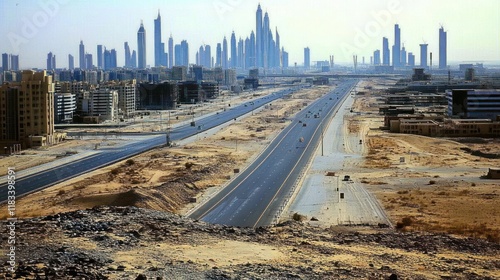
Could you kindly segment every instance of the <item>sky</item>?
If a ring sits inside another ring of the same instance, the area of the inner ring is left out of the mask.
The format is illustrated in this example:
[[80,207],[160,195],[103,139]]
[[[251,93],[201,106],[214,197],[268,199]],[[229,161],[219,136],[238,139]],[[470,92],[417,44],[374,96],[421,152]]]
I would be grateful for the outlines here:
[[439,29],[442,25],[448,33],[448,64],[464,62],[500,62],[500,1],[496,0],[417,0],[260,0],[186,0],[182,1],[160,0],[0,0],[0,53],[20,54],[20,68],[45,68],[47,55],[50,51],[56,55],[58,68],[68,67],[68,54],[75,56],[75,66],[78,67],[78,51],[80,40],[84,42],[87,52],[92,53],[96,64],[96,46],[101,43],[108,49],[116,49],[118,53],[118,65],[124,65],[124,42],[128,41],[132,49],[137,50],[137,31],[143,19],[147,38],[147,64],[154,65],[154,20],[160,11],[162,18],[162,41],[166,42],[171,34],[175,44],[187,39],[190,50],[190,62],[194,63],[196,52],[202,44],[212,45],[212,56],[217,44],[226,36],[229,40],[233,30],[238,38],[246,38],[255,27],[256,10],[259,2],[264,12],[269,13],[272,30],[278,28],[281,38],[281,43],[290,56],[290,64],[303,65],[305,47],[311,48],[311,61],[328,60],[330,55],[334,55],[336,63],[352,64],[352,56],[357,55],[360,63],[363,57],[369,62],[374,50],[382,48],[382,37],[388,37],[391,47],[394,42],[394,24],[399,24],[401,31],[401,40],[408,52],[413,52],[419,62],[419,43],[429,43],[429,52],[433,52],[437,65],[439,45]]

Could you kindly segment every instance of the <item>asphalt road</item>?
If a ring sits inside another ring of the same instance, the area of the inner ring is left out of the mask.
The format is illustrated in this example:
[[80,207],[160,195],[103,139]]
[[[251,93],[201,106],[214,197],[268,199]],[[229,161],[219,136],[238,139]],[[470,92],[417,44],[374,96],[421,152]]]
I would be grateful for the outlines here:
[[[75,177],[109,165],[166,144],[166,135],[162,133],[157,136],[143,141],[135,142],[119,148],[103,149],[98,153],[81,159],[33,174],[28,176],[16,178],[15,185],[15,197],[19,198],[24,195],[32,193]],[[211,115],[201,119],[196,120],[194,127],[189,124],[172,129],[170,136],[172,142],[184,139],[231,121],[251,112],[253,110],[281,98],[286,95],[290,94],[302,89],[302,85],[296,87],[282,90],[278,92],[241,104],[223,112]],[[0,185],[0,203],[6,202],[8,198],[8,184],[4,183]],[[7,181],[5,175],[3,182]]]
[[245,227],[259,227],[273,224],[283,207],[299,177],[307,165],[321,139],[323,127],[328,123],[340,103],[357,82],[352,80],[340,84],[335,90],[325,95],[297,114],[292,124],[282,131],[268,147],[254,162],[223,189],[208,201],[193,211],[189,217],[211,223]]

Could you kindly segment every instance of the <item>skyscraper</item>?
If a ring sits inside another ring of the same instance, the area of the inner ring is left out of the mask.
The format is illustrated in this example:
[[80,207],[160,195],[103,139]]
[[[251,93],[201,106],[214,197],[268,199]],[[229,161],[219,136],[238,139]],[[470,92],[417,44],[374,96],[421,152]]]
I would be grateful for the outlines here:
[[400,35],[401,31],[398,24],[396,24],[394,28],[395,30],[395,44],[393,45],[392,52],[392,65],[395,67],[400,67],[401,62],[401,39]]
[[47,70],[55,70],[56,68],[56,56],[51,52],[49,52],[47,56]]
[[125,57],[125,67],[129,68],[133,67],[131,61],[132,59],[130,47],[129,48],[128,42],[126,42],[124,43]]
[[263,67],[263,47],[263,25],[262,10],[260,5],[259,3],[256,15],[256,61],[257,67]]
[[374,65],[381,65],[381,59],[380,50],[376,50],[373,55]]
[[184,41],[181,41],[182,60],[182,65],[185,66],[189,66],[189,46],[187,41],[186,40],[182,40]]
[[249,45],[250,53],[246,55],[250,56],[249,57],[248,59],[250,63],[247,68],[256,67],[257,65],[256,46],[256,39],[255,34],[252,30],[250,37],[250,47]]
[[85,45],[84,47],[83,41],[81,41],[79,47],[79,65],[80,69],[85,70],[86,68],[85,50]]
[[383,40],[383,65],[389,66],[390,64],[390,54],[388,38],[384,37]]
[[174,65],[174,45],[172,35],[170,35],[168,43],[168,53],[169,61],[168,65],[171,69]]
[[236,37],[234,32],[233,30],[231,37],[231,62],[230,64],[231,68],[236,68],[237,66],[238,57],[237,56],[237,48]]
[[147,65],[146,54],[146,32],[142,21],[141,20],[141,24],[137,34],[138,46],[138,68],[141,69],[145,69]]
[[165,59],[164,60],[165,54],[165,47],[161,40],[162,36],[161,35],[161,18],[159,10],[157,19],[154,20],[154,40],[155,62],[155,66],[166,66]]
[[309,47],[308,47],[304,49],[304,67],[307,69],[311,68],[310,67],[310,51]]
[[275,55],[275,67],[278,68],[280,67],[282,62],[281,59],[281,46],[280,37],[277,27],[276,30],[276,38]]
[[73,55],[69,54],[68,57],[69,70],[74,70],[74,59]]
[[282,56],[282,67],[285,69],[289,67],[289,56],[288,52],[285,51],[283,47],[281,52]]
[[270,22],[268,13],[266,11],[264,18],[264,23],[262,32],[263,40],[263,67],[268,68],[269,66],[269,52],[270,40],[269,36],[270,30]]
[[10,69],[10,55],[6,53],[3,53],[2,56],[2,65],[3,71],[9,71]]
[[245,55],[244,46],[244,42],[242,38],[240,38],[238,42],[237,59],[238,57],[237,66],[237,67],[242,68],[246,67],[245,66]]
[[223,69],[227,69],[228,67],[228,45],[226,37],[224,37],[223,42],[222,59],[222,67]]
[[216,60],[215,67],[222,67],[222,47],[221,43],[218,43],[216,49]]
[[97,45],[97,66],[99,69],[103,69],[104,68],[103,59],[103,46],[101,45]]
[[13,71],[19,71],[20,67],[19,66],[19,55],[10,55],[10,58],[11,62],[10,63],[12,72]]
[[401,61],[400,65],[401,67],[405,67],[407,64],[407,53],[405,48],[403,44],[403,47],[401,53]]
[[428,66],[427,61],[428,61],[427,56],[427,52],[428,44],[420,44],[420,67],[425,68],[429,67]]
[[411,52],[409,52],[408,55],[408,66],[413,67],[415,67],[415,55]]
[[447,67],[447,32],[444,31],[444,27],[439,28],[439,69],[446,69]]
[[89,53],[85,54],[85,69],[88,69],[89,70],[93,68],[93,58],[92,54],[87,54]]

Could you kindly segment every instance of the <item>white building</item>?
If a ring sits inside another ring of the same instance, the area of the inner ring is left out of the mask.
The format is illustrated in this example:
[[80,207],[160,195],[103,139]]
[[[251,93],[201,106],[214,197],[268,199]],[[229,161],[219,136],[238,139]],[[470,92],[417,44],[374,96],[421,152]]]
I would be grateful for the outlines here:
[[100,121],[116,121],[118,117],[118,93],[116,90],[104,89],[98,89],[90,92],[88,97],[83,100],[82,107],[83,111],[89,116],[99,117]]
[[112,90],[116,90],[118,93],[118,101],[119,115],[127,116],[131,116],[135,113],[136,107],[136,97],[137,87],[136,80],[132,80],[130,81],[126,81],[118,83],[109,83],[100,87]]
[[76,95],[69,93],[55,93],[54,98],[54,103],[55,123],[71,123],[73,120],[73,116],[76,109]]

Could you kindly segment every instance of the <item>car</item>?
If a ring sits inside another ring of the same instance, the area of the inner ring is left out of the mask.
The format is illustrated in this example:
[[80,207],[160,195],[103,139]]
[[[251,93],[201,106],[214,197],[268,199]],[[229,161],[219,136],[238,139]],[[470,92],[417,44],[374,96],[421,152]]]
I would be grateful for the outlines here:
[[308,125],[305,123],[303,123],[303,127],[306,127]]

